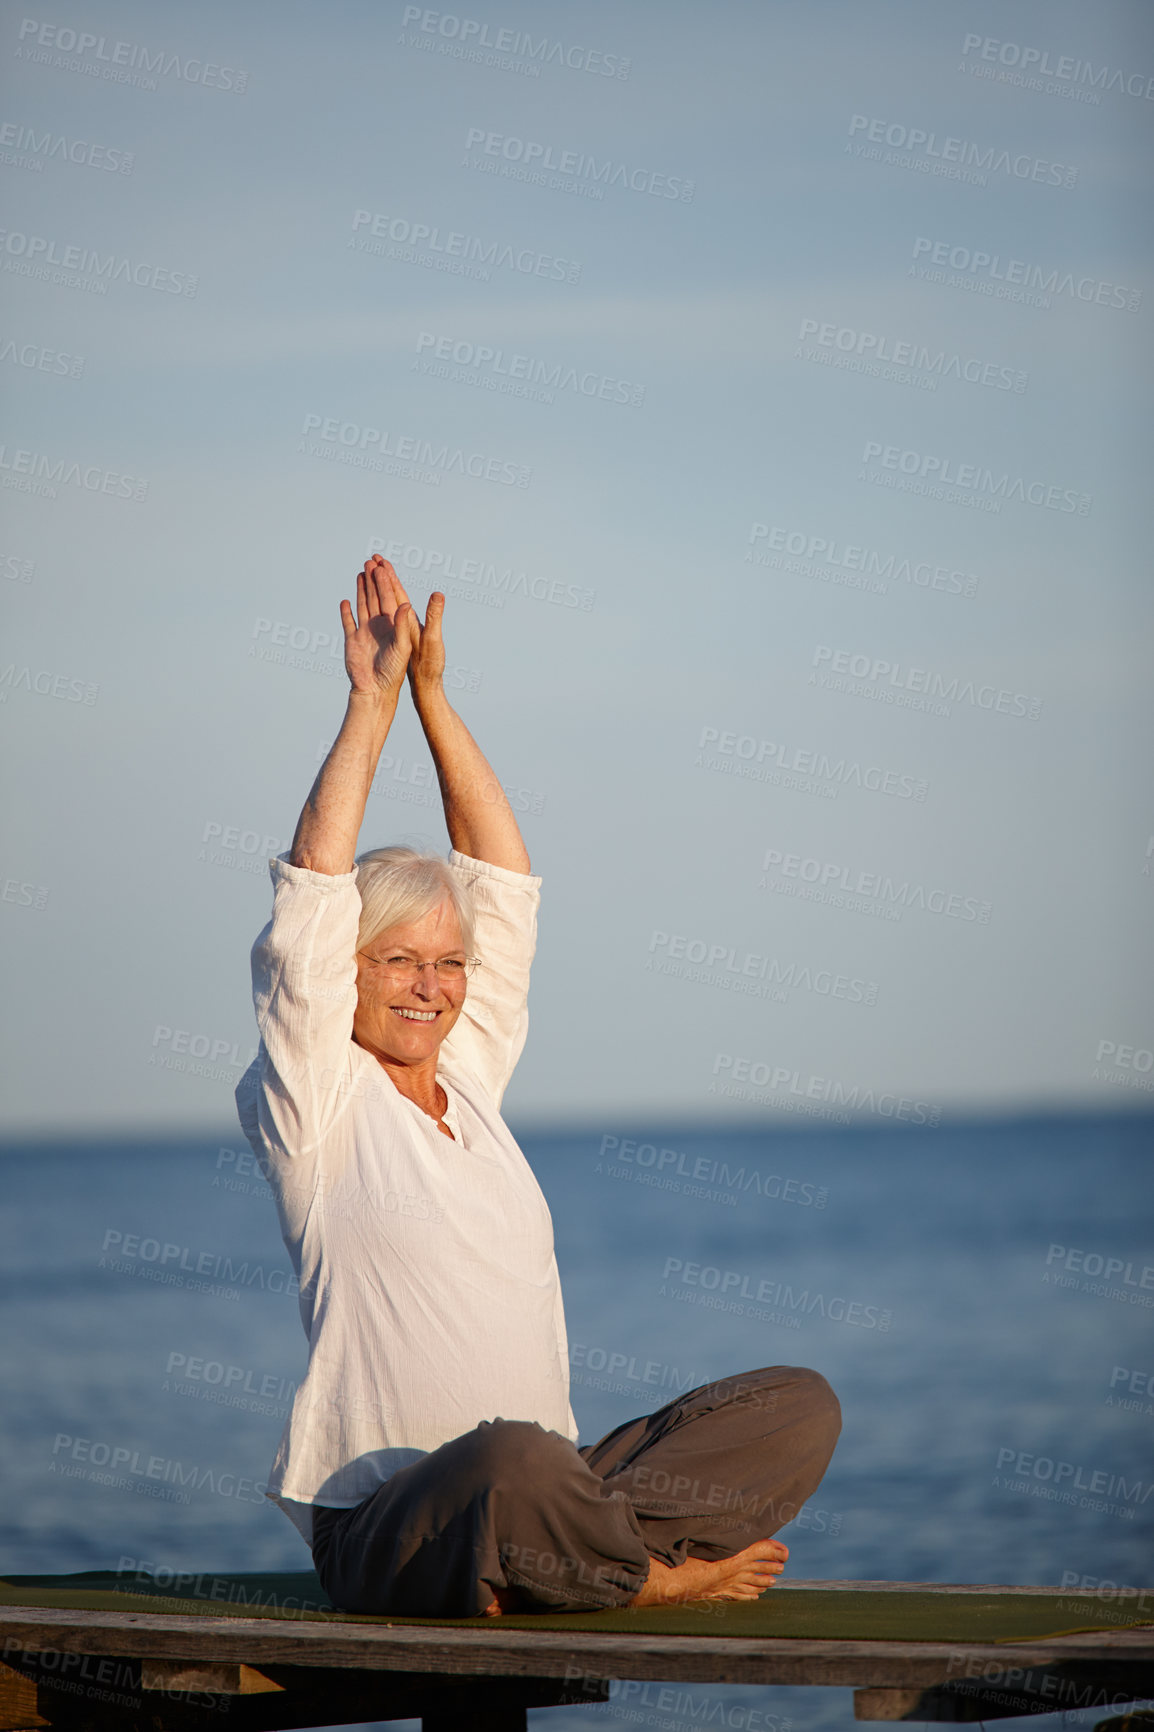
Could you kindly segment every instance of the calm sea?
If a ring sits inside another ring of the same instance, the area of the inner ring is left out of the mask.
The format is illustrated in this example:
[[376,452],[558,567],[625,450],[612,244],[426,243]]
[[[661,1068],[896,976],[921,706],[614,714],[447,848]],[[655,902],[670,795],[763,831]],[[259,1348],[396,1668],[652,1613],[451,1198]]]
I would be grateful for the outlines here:
[[[520,1138],[553,1210],[571,1346],[572,1398],[584,1442],[706,1380],[773,1363],[812,1365],[828,1377],[843,1402],[844,1432],[826,1480],[786,1537],[794,1577],[1154,1587],[1154,1117],[1133,1115],[842,1129],[744,1130],[644,1125]],[[309,1564],[302,1541],[260,1492],[305,1358],[304,1336],[270,1197],[237,1130],[213,1139],[11,1144],[0,1151],[6,1298],[3,1559],[8,1571],[66,1572],[138,1561],[164,1570],[297,1569]],[[554,1729],[627,1725],[804,1728],[853,1724],[848,1691],[753,1691],[710,1685],[659,1696],[619,1693],[608,1708],[537,1710],[530,1721]]]

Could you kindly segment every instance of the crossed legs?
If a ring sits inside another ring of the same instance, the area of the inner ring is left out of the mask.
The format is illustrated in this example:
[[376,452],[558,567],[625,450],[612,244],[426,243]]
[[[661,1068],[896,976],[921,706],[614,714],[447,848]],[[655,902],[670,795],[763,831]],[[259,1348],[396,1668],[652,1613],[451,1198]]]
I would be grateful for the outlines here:
[[315,1510],[313,1551],[319,1576],[332,1601],[346,1610],[416,1616],[468,1617],[494,1610],[590,1610],[679,1598],[754,1598],[778,1575],[789,1552],[771,1536],[798,1512],[823,1477],[840,1429],[840,1408],[824,1377],[802,1368],[772,1367],[702,1386],[580,1450],[559,1434],[525,1421],[488,1420],[396,1474],[354,1510]]

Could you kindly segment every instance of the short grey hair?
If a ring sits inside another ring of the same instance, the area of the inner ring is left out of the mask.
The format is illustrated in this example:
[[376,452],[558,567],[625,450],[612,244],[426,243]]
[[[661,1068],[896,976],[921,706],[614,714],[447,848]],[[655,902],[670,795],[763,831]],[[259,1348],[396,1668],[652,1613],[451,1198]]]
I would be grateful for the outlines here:
[[362,907],[357,937],[357,951],[364,950],[379,934],[394,925],[420,918],[448,900],[459,922],[466,954],[474,953],[475,911],[472,896],[443,858],[403,845],[394,845],[367,851],[355,860],[356,881]]

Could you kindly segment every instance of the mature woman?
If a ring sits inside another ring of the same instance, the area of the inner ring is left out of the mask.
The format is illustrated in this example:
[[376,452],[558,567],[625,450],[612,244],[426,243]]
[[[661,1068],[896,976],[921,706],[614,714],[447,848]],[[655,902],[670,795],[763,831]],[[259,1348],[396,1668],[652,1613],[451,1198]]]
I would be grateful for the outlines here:
[[[307,799],[289,854],[270,861],[275,910],[251,953],[260,1051],[236,1091],[242,1126],[272,1184],[299,1287],[310,1358],[270,1476],[270,1492],[308,1540],[325,1592],[345,1610],[432,1616],[592,1608],[693,1598],[754,1599],[781,1573],[788,1549],[771,1537],[820,1483],[841,1425],[836,1397],[817,1373],[781,1366],[701,1388],[579,1450],[569,1399],[566,1331],[548,1207],[499,1110],[503,1092],[523,1047],[539,885],[495,774],[443,693],[442,595],[433,594],[422,626],[389,562],[376,557],[358,574],[356,611],[341,601],[350,692],[344,723]],[[392,847],[353,858],[371,784],[406,676],[437,771],[452,848],[448,861]]]

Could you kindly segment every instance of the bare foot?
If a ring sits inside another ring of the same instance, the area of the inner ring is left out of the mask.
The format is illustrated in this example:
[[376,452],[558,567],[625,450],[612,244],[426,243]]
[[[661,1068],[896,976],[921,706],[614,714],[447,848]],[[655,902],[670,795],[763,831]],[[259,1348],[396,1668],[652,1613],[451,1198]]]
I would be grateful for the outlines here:
[[[689,1558],[681,1566],[671,1567],[651,1557],[649,1575],[641,1590],[628,1604],[635,1607],[695,1600],[746,1601],[756,1599],[774,1583],[790,1553],[785,1543],[765,1538],[726,1559],[711,1561]],[[496,1597],[485,1609],[485,1616],[497,1616],[517,1610],[517,1593],[515,1589],[496,1589]]]
[[495,1590],[496,1597],[485,1609],[485,1616],[497,1616],[517,1610],[517,1595],[515,1589],[506,1588]]
[[652,1557],[648,1579],[629,1605],[634,1607],[694,1600],[746,1601],[756,1599],[774,1583],[789,1555],[787,1546],[771,1538],[755,1543],[727,1559],[712,1561],[689,1558],[681,1566],[671,1567]]

